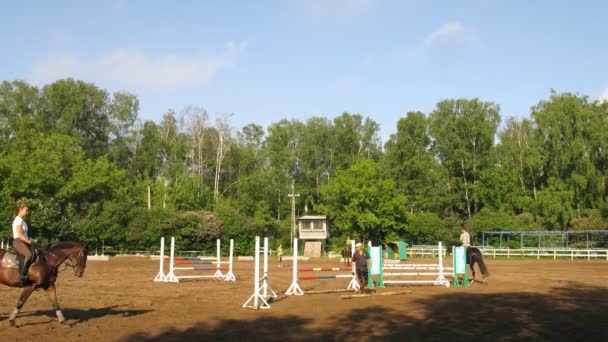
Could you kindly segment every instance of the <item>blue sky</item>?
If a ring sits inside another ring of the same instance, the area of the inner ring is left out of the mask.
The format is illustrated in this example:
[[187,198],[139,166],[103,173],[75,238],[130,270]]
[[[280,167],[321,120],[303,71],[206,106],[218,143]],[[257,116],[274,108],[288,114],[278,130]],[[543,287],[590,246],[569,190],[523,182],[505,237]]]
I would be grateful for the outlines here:
[[549,96],[550,90],[578,92],[593,99],[608,97],[608,1],[480,1],[337,0],[181,1],[62,1],[3,4],[0,9],[0,80],[22,79],[39,86],[66,76],[93,82],[110,91],[127,90],[137,95],[141,101],[140,118],[158,121],[169,108],[179,112],[187,106],[200,106],[208,109],[212,120],[215,113],[234,113],[230,122],[235,129],[252,122],[266,126],[283,118],[304,120],[313,116],[334,117],[344,111],[365,114],[380,123],[383,141],[395,130],[397,120],[410,110],[432,111],[436,103],[445,98],[476,97],[501,104],[503,118],[529,116],[530,107]]

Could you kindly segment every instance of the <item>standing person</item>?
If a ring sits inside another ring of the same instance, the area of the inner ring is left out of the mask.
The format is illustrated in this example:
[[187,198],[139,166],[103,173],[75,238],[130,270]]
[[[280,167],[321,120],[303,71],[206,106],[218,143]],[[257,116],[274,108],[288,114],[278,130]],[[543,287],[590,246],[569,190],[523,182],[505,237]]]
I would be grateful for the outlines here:
[[282,265],[282,261],[283,251],[282,244],[280,244],[277,249],[277,254],[279,265],[277,266],[281,267]]
[[24,283],[28,281],[28,270],[33,258],[33,254],[31,250],[33,242],[29,237],[28,232],[28,227],[26,223],[23,219],[28,213],[29,208],[25,205],[21,205],[16,208],[16,216],[12,224],[13,239],[13,249],[19,254],[24,257],[24,262],[22,266],[21,279]]
[[463,223],[462,225],[461,223],[460,230],[461,234],[460,235],[460,239],[461,245],[467,247],[467,248],[470,247],[471,243],[471,240],[470,235],[466,230]]
[[352,263],[354,264],[357,280],[360,286],[359,293],[363,292],[368,280],[368,270],[370,257],[363,247],[361,243],[357,243],[355,246],[356,251],[354,253],[352,257]]

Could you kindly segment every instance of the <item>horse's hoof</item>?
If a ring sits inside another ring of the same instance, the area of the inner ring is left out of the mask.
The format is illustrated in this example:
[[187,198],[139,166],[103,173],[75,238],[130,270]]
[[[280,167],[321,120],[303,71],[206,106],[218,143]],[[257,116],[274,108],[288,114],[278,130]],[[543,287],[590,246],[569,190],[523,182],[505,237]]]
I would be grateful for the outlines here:
[[15,326],[15,321],[9,321],[10,328],[11,327],[15,327],[16,325]]

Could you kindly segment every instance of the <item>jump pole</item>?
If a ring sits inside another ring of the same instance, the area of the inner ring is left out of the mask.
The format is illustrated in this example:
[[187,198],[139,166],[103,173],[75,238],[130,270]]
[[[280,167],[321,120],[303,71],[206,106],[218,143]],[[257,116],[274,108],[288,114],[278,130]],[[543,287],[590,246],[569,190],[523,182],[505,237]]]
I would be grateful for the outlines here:
[[300,287],[297,281],[298,279],[298,239],[294,237],[293,242],[293,255],[292,278],[292,283],[290,287],[286,290],[285,295],[292,295],[303,296],[304,294],[303,290]]
[[[270,287],[268,281],[268,259],[269,255],[268,250],[268,239],[266,236],[264,239],[264,261],[263,259],[264,266],[262,284],[263,298],[267,299],[271,298],[274,300],[278,299],[277,298],[277,294]],[[268,295],[268,290],[269,291],[273,294],[270,298]]]
[[164,273],[164,256],[165,242],[165,238],[161,236],[160,247],[160,268],[159,272],[155,278],[154,277],[154,282],[165,282],[167,281],[167,277]]
[[[174,273],[174,258],[175,238],[173,237],[171,238],[170,259],[170,268],[165,281],[170,282],[179,282],[179,280]],[[162,260],[161,258],[161,262],[163,262]]]
[[[247,301],[243,304],[243,308],[251,307],[255,310],[262,308],[263,309],[269,309],[270,306],[264,297],[260,293],[260,269],[259,265],[260,247],[260,240],[259,236],[256,236],[255,243],[254,271],[254,291]],[[259,304],[261,300],[261,305]]]
[[355,250],[355,241],[351,239],[351,257],[352,271],[353,277],[347,288],[347,290],[351,290],[358,291],[360,288],[356,275],[356,268],[355,264],[352,260]]
[[221,263],[221,244],[220,239],[216,239],[216,245],[217,253],[216,251],[217,257],[217,263],[216,261],[217,266],[217,270],[215,274],[214,275],[213,279],[217,280],[221,280],[224,279],[224,275],[222,273],[220,269]]
[[224,279],[224,281],[236,281],[236,277],[233,273],[233,260],[234,244],[234,240],[230,238],[230,243],[229,266],[229,270]]
[[398,292],[386,292],[374,294],[359,294],[341,295],[340,298],[343,299],[350,299],[367,297],[378,296],[386,296],[397,295],[410,294],[413,292],[409,291],[400,291]]

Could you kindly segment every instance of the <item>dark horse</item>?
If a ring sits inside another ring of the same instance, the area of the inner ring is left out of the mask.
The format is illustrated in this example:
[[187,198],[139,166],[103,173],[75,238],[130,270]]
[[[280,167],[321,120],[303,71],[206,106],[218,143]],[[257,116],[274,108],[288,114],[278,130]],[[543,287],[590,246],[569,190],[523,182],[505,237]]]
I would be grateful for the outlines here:
[[343,247],[341,254],[342,257],[346,265],[350,265],[353,252],[350,240],[346,240]]
[[10,315],[9,320],[11,326],[15,326],[16,316],[34,290],[39,289],[45,290],[52,303],[53,310],[55,310],[58,320],[61,324],[65,319],[60,309],[56,294],[55,284],[58,274],[58,268],[64,263],[69,267],[73,268],[75,276],[82,277],[85,271],[88,251],[87,245],[75,242],[61,242],[51,246],[45,251],[41,251],[38,257],[38,261],[32,265],[29,269],[28,275],[29,281],[23,283],[21,280],[19,269],[15,262],[14,255],[0,249],[0,283],[12,287],[23,288],[23,289],[15,308]]
[[[477,264],[482,275],[482,283],[486,278],[490,276],[488,269],[483,259],[483,255],[481,251],[477,248],[473,247],[466,247],[466,255],[467,261],[466,261],[470,268],[472,275],[474,281],[475,279],[475,270],[474,265]],[[447,248],[447,255],[450,255],[452,251],[452,246],[448,245]]]

